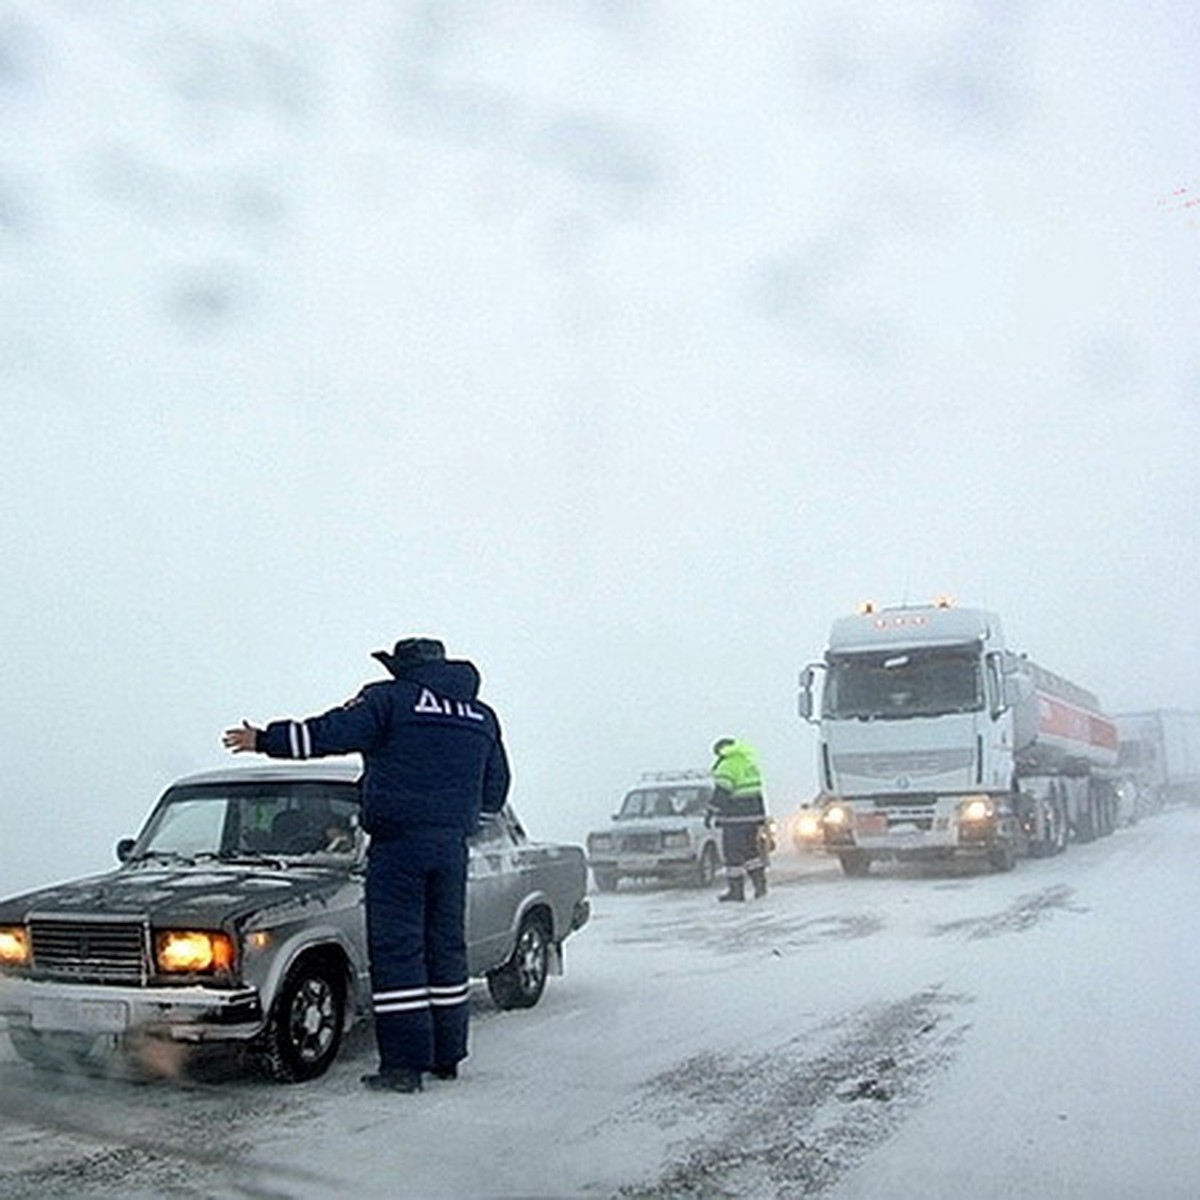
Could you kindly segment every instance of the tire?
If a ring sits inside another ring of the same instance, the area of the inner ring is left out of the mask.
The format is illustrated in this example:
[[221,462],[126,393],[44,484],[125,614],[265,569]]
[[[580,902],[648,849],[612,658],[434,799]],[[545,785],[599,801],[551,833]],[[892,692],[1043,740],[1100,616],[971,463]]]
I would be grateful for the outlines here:
[[719,858],[715,846],[710,842],[703,847],[694,880],[695,885],[701,888],[709,888],[715,883],[720,865]]
[[871,860],[867,854],[859,850],[842,852],[838,856],[841,867],[846,876],[858,878],[867,876],[870,870]]
[[618,882],[618,875],[614,872],[608,871],[604,871],[593,869],[592,873],[597,890],[601,892],[611,892],[616,889]]
[[1015,865],[1015,858],[1012,843],[1008,841],[1003,841],[992,847],[988,853],[988,861],[994,871],[1001,872],[1011,871]]
[[263,1071],[278,1082],[301,1082],[317,1078],[326,1072],[337,1055],[345,1025],[346,993],[345,981],[335,966],[327,960],[309,956],[299,961],[289,970],[273,1006],[267,1026],[255,1041],[253,1048]]
[[550,939],[544,916],[530,913],[523,918],[512,954],[507,962],[486,975],[490,995],[498,1007],[505,1010],[532,1007],[537,1004],[543,992],[549,969]]

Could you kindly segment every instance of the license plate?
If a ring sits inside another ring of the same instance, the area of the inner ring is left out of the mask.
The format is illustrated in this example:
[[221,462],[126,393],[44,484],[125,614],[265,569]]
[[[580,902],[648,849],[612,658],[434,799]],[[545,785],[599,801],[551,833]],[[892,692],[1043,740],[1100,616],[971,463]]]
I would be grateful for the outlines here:
[[865,813],[856,815],[855,822],[855,828],[858,833],[870,836],[881,835],[887,833],[887,816],[883,813]]
[[48,1031],[65,1031],[95,1033],[121,1033],[128,1027],[128,1006],[122,1001],[47,998],[33,1000],[31,1006],[31,1021],[34,1029]]

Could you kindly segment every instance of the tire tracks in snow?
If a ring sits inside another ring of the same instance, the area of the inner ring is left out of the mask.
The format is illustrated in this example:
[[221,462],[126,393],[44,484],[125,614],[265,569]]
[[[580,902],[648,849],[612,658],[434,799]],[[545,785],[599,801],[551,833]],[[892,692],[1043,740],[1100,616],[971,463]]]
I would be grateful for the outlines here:
[[685,1125],[694,1129],[681,1138],[673,1158],[652,1181],[624,1186],[615,1194],[623,1200],[663,1200],[752,1196],[777,1198],[821,1195],[900,1126],[909,1111],[925,1098],[935,1077],[950,1064],[969,1025],[962,1012],[970,997],[946,994],[934,986],[896,1002],[866,1007],[825,1027],[832,1040],[814,1054],[815,1034],[793,1039],[774,1051],[742,1056],[701,1053],[647,1083],[647,1095],[624,1120],[655,1120],[662,1126]]

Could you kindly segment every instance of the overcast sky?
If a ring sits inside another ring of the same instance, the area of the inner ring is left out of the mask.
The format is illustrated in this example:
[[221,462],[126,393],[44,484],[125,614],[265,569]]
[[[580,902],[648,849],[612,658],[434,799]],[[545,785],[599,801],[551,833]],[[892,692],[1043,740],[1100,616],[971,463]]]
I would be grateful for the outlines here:
[[329,708],[380,674],[368,653],[412,632],[436,635],[479,664],[515,760],[516,802],[534,834],[581,839],[643,769],[707,765],[715,736],[737,734],[761,748],[771,809],[782,814],[813,792],[813,737],[794,715],[796,671],[820,654],[830,621],[864,600],[921,602],[943,593],[1000,611],[1013,647],[1097,692],[1109,710],[1200,705],[1197,514],[1200,509],[1200,82],[1193,6],[1181,3],[794,3],[652,0],[483,3],[77,3],[0,2],[0,541],[4,640],[0,886],[4,892],[111,863],[111,850],[176,774],[221,763],[221,728]]

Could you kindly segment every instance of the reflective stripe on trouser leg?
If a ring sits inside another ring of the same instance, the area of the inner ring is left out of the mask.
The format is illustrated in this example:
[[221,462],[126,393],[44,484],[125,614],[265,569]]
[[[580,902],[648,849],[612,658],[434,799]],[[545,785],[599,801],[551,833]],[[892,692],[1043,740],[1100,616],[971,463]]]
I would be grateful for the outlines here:
[[408,845],[408,838],[372,844],[365,887],[366,914],[376,1036],[382,1071],[405,1069],[427,1070],[433,1063],[433,1019],[429,997],[425,955],[425,870],[419,848]]

